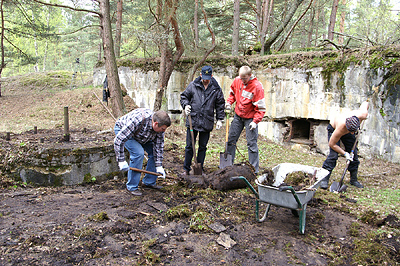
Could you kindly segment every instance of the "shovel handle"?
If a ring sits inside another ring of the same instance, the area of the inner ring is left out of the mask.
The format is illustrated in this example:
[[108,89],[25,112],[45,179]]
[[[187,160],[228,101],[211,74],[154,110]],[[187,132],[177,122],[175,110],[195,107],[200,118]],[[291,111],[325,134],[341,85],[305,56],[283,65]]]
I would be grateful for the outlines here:
[[229,128],[229,113],[226,113],[226,144],[228,142],[228,138]]
[[196,153],[195,142],[193,129],[192,124],[191,115],[189,114],[188,116],[190,132],[191,136],[193,152],[193,154],[195,166],[197,166],[197,160]]
[[[140,172],[148,174],[156,175],[157,176],[161,176],[162,174],[155,172],[148,171],[143,169],[141,169],[130,167],[130,170],[137,171],[135,172]],[[176,178],[174,178],[176,177],[166,175],[166,178],[174,179],[178,179]]]

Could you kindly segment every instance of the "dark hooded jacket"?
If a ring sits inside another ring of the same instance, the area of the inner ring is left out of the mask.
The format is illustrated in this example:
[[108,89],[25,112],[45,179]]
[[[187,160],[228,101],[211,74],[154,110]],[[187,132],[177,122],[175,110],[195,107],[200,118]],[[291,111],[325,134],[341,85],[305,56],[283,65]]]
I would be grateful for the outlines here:
[[[191,110],[190,114],[192,119],[192,125],[194,130],[203,132],[212,131],[214,124],[214,115],[216,112],[216,120],[224,120],[224,113],[225,101],[222,90],[217,81],[212,77],[208,86],[207,90],[204,89],[204,86],[201,81],[201,77],[200,76],[193,81],[192,81],[186,89],[181,94],[181,98],[180,102],[184,111],[186,105],[191,105]],[[189,127],[189,122],[186,118],[186,127]]]

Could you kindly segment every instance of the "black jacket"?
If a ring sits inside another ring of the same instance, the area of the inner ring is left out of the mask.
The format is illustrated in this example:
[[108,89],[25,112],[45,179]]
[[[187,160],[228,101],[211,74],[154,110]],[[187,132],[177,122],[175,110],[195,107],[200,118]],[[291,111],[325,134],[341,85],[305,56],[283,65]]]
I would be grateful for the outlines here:
[[[214,109],[215,111],[217,120],[224,120],[224,114],[225,100],[223,95],[222,90],[217,81],[212,77],[208,86],[207,90],[204,89],[204,86],[201,81],[201,77],[198,77],[188,85],[188,87],[181,94],[181,98],[180,102],[184,111],[186,105],[191,105],[191,111],[192,125],[194,130],[203,132],[212,131],[214,124]],[[186,123],[186,127],[189,127],[189,122],[187,118]]]

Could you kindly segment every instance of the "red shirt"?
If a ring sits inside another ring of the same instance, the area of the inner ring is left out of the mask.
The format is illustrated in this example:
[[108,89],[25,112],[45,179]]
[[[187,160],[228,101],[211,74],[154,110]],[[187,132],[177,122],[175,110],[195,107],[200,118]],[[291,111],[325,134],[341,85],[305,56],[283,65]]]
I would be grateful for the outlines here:
[[230,90],[229,96],[227,102],[232,105],[236,101],[235,113],[239,116],[246,119],[253,118],[253,122],[257,124],[262,120],[266,111],[266,108],[264,96],[264,90],[262,84],[258,81],[256,77],[252,76],[246,86],[239,77],[236,77],[231,85]]

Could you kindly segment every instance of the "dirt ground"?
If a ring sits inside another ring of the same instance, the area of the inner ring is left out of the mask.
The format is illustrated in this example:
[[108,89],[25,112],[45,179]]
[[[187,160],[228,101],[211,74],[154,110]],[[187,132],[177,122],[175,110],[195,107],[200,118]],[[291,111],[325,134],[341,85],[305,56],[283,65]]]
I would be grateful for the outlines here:
[[[6,90],[0,100],[1,137],[0,246],[0,265],[290,265],[400,265],[399,219],[391,214],[380,221],[365,222],[345,210],[358,207],[357,200],[345,194],[339,196],[346,204],[339,207],[332,202],[319,195],[329,193],[320,189],[307,205],[305,235],[299,233],[299,220],[290,209],[272,206],[264,222],[257,222],[255,213],[256,205],[255,196],[248,188],[226,191],[188,187],[185,182],[173,179],[158,180],[158,184],[165,187],[160,190],[142,188],[143,197],[133,196],[127,192],[125,186],[126,178],[120,175],[106,181],[74,186],[50,187],[35,187],[17,182],[6,176],[6,164],[12,162],[23,163],[24,157],[29,156],[30,147],[35,147],[41,137],[54,138],[53,145],[64,145],[59,139],[62,131],[57,122],[48,124],[49,131],[44,129],[47,122],[26,121],[20,132],[12,131],[11,137],[18,143],[25,139],[24,145],[12,145],[5,140],[8,125],[4,122],[18,118],[24,120],[22,113],[38,113],[33,104],[41,98],[46,106],[61,94],[35,95]],[[89,90],[80,92],[85,96],[74,105],[73,114],[86,113],[85,119],[77,119],[72,122],[72,143],[66,145],[106,145],[112,141],[112,132],[98,136],[97,131],[113,127],[113,121]],[[175,123],[167,132],[166,139],[172,140],[166,143],[164,164],[167,174],[177,177],[182,170],[184,148],[181,141],[185,136],[183,127]],[[399,165],[384,163],[386,171],[397,181],[400,171]],[[224,143],[224,132],[213,132],[209,145]],[[373,234],[379,228],[392,228],[394,233],[383,238]],[[218,170],[218,162],[208,163],[205,171],[206,175]],[[260,203],[260,217],[265,212],[266,204]],[[39,125],[39,134],[33,134],[33,125]],[[91,103],[82,103],[85,98],[91,98]],[[66,97],[72,95],[65,91],[60,93]],[[369,165],[378,164],[378,161],[370,160]],[[378,253],[386,253],[385,257],[376,257]],[[368,245],[366,252],[358,247]],[[60,110],[65,103],[60,99]],[[23,131],[24,127],[29,127],[31,131]],[[218,157],[215,153],[206,157]],[[102,90],[95,89],[99,96]],[[367,258],[359,258],[367,253]]]

